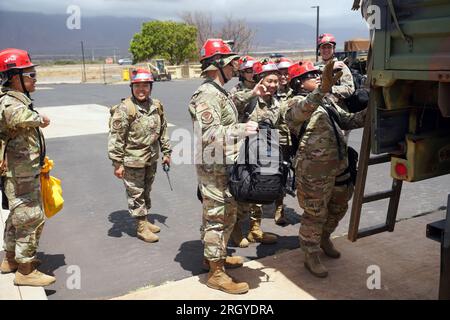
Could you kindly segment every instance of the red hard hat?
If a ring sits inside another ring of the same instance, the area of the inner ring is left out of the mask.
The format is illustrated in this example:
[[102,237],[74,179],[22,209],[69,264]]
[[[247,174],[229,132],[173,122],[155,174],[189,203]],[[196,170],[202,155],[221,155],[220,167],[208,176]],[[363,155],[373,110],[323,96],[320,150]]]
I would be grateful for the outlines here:
[[23,69],[35,66],[38,66],[31,62],[31,58],[27,51],[22,50],[13,48],[8,48],[0,51],[0,72],[4,72],[9,70],[18,69]]
[[332,34],[326,33],[322,34],[321,34],[318,39],[317,45],[318,49],[321,45],[325,44],[329,44],[330,43],[336,46],[336,41],[335,37]]
[[248,56],[244,56],[239,59],[239,70],[241,71],[247,69],[252,68],[254,64],[256,61],[256,59],[252,57],[247,55]]
[[131,77],[131,82],[132,84],[136,83],[147,82],[152,82],[154,81],[152,73],[145,69],[140,68],[140,69],[133,70]]
[[210,58],[216,55],[224,55],[228,56],[231,55],[235,55],[235,53],[231,50],[230,46],[221,39],[208,39],[204,44],[201,50],[200,55],[200,61]]
[[272,61],[266,60],[262,61],[258,61],[253,64],[253,70],[255,75],[259,75],[266,72],[271,72],[278,71],[278,69],[276,63]]
[[296,63],[289,67],[288,72],[291,80],[295,78],[300,77],[310,72],[316,71],[319,72],[319,68],[315,67],[313,63],[309,61],[301,61],[297,63]]
[[295,63],[290,59],[283,57],[280,58],[274,61],[277,63],[277,68],[280,69],[286,69],[290,67],[290,66]]

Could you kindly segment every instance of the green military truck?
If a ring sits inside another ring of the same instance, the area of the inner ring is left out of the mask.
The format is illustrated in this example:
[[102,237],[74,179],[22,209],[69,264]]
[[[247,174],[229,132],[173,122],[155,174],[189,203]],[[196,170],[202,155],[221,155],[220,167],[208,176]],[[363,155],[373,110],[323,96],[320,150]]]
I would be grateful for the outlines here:
[[[450,0],[363,0],[362,5],[362,14],[371,26],[371,46],[368,56],[368,81],[370,86],[369,113],[364,131],[348,237],[351,241],[385,231],[394,231],[399,200],[403,181],[413,182],[449,174],[450,170]],[[427,225],[427,237],[441,242],[441,270],[440,299],[450,299],[450,208],[447,208],[447,219]],[[392,189],[387,191],[364,195],[368,165],[387,162],[391,163]],[[362,204],[390,198],[387,216],[385,224],[360,230],[359,226]],[[358,1],[354,1],[354,10],[358,7]],[[448,201],[450,206],[450,195]]]
[[391,177],[406,181],[417,181],[450,173],[450,0],[404,0],[398,1],[374,0],[367,2],[380,8],[380,29],[374,31],[372,40],[371,95],[369,105],[372,112],[372,152],[376,154],[389,153],[396,155],[391,160]]

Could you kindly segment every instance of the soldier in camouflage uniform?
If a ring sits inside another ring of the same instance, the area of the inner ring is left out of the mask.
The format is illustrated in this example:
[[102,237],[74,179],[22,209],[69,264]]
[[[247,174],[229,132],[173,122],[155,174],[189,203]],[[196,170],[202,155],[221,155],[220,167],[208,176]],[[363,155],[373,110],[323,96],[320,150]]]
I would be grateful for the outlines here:
[[[239,115],[241,121],[245,122],[249,120],[257,122],[269,121],[279,132],[283,128],[287,127],[281,108],[280,103],[275,97],[278,89],[279,81],[279,73],[276,65],[274,62],[266,60],[262,62],[256,62],[252,65],[255,81],[259,83],[251,90],[241,91],[237,91],[233,96]],[[250,241],[251,243],[259,242],[263,244],[273,244],[277,242],[277,236],[273,234],[263,232],[261,228],[262,216],[263,212],[261,204],[238,203],[238,209],[237,222],[233,230],[232,237],[233,242],[241,247],[247,247]],[[243,238],[242,231],[242,224],[247,214],[250,214],[250,228],[247,236]],[[249,115],[246,108],[250,103],[252,99],[256,99],[254,109]],[[287,136],[280,134],[280,145],[287,145]]]
[[[288,68],[294,63],[289,59],[282,57],[282,58],[275,60],[280,73],[280,82],[276,97],[280,103],[282,114],[284,118],[288,109],[288,100],[293,97],[293,90],[290,88],[289,83],[290,78],[289,77]],[[286,160],[290,160],[291,148],[292,145],[290,129],[286,122],[280,127],[280,134],[281,138],[280,142],[284,159]],[[275,213],[274,217],[275,223],[279,225],[283,225],[287,223],[284,213],[284,205],[283,203],[285,195],[278,199],[275,203]]]
[[227,257],[227,243],[236,220],[237,209],[236,204],[228,188],[228,167],[234,163],[237,158],[240,143],[245,136],[256,134],[257,130],[257,124],[251,121],[245,124],[239,124],[237,110],[227,91],[222,86],[232,78],[233,74],[237,71],[237,61],[238,57],[222,39],[209,39],[204,43],[201,52],[202,75],[206,77],[206,81],[202,84],[192,96],[189,106],[189,112],[193,122],[195,134],[201,143],[201,148],[196,150],[195,160],[200,193],[202,198],[203,214],[203,222],[201,228],[201,234],[204,247],[204,262],[209,269],[207,285],[211,288],[234,294],[246,293],[249,289],[248,284],[244,282],[239,283],[235,281],[225,273],[225,266],[235,267],[242,266],[242,257]]
[[339,258],[340,254],[330,240],[330,236],[344,216],[348,208],[348,204],[353,192],[353,187],[348,170],[348,161],[347,144],[339,127],[329,114],[334,114],[339,120],[342,129],[351,129],[363,127],[366,110],[354,114],[348,113],[326,97],[341,75],[341,70],[333,77],[333,60],[324,69],[321,83],[318,71],[310,61],[301,65],[295,65],[290,68],[291,85],[297,95],[289,101],[290,107],[286,117],[290,125],[302,127],[296,162],[297,192],[299,204],[304,210],[301,220],[301,225],[299,233],[300,244],[305,253],[305,267],[314,275],[320,277],[326,277],[328,272],[321,262],[318,255],[321,247],[325,254],[333,258]]
[[16,272],[14,280],[15,285],[38,286],[46,286],[55,282],[55,278],[41,273],[36,269],[40,262],[36,258],[36,254],[45,219],[42,204],[40,185],[40,174],[45,155],[45,141],[41,129],[49,125],[50,121],[47,116],[38,114],[33,108],[30,93],[35,91],[36,75],[35,67],[26,51],[15,49],[0,50],[0,71],[4,84],[0,94],[0,129],[1,139],[4,143],[6,162],[6,175],[3,186],[7,198],[10,212],[5,225],[4,240],[5,257],[1,264],[0,269],[2,273]]
[[[321,72],[329,61],[335,61],[335,70],[341,70],[343,74],[340,80],[333,87],[330,93],[327,94],[327,98],[335,104],[339,105],[340,108],[348,112],[348,108],[344,102],[344,99],[348,98],[355,92],[355,88],[352,74],[348,66],[343,62],[338,60],[334,56],[336,45],[335,37],[331,34],[321,34],[318,40],[317,48],[323,61],[318,61],[315,65]],[[348,141],[350,130],[346,130],[344,133],[346,142]]]
[[147,216],[151,207],[150,191],[155,177],[159,150],[163,153],[162,164],[170,165],[171,148],[168,136],[166,119],[161,102],[150,97],[153,80],[151,73],[143,69],[139,69],[132,73],[131,84],[132,96],[126,99],[120,104],[112,108],[112,112],[108,145],[108,153],[114,167],[114,173],[119,179],[123,179],[127,194],[129,214],[137,220],[137,237],[146,242],[155,242],[159,240],[156,234],[161,229],[148,221]]

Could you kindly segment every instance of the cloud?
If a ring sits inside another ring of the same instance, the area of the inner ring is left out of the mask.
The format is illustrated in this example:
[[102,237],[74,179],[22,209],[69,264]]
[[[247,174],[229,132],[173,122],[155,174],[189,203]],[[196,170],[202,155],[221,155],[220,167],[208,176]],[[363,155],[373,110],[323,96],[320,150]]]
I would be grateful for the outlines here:
[[36,12],[50,14],[66,14],[67,7],[71,5],[79,5],[82,15],[90,16],[142,17],[147,18],[179,20],[179,13],[186,11],[203,11],[212,13],[214,20],[220,21],[221,16],[230,15],[239,18],[243,18],[251,22],[298,22],[315,25],[316,10],[310,6],[320,5],[320,12],[321,22],[326,24],[331,21],[335,24],[359,24],[363,21],[359,14],[351,11],[352,0],[338,0],[332,2],[328,0],[305,0],[301,1],[287,0],[268,1],[254,0],[153,0],[42,0],[38,1],[32,0],[11,0],[0,2],[0,10],[7,11]]

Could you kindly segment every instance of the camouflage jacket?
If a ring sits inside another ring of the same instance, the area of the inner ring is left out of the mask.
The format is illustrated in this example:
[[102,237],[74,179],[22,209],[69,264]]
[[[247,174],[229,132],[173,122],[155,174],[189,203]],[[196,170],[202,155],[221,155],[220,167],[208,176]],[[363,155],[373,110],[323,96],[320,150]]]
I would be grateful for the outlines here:
[[153,164],[157,161],[159,154],[159,148],[164,156],[170,156],[171,152],[171,148],[167,128],[167,122],[164,114],[163,107],[159,100],[154,99],[150,99],[150,103],[146,105],[139,104],[136,100],[132,99],[136,108],[135,115],[130,115],[125,104],[121,103],[116,109],[112,116],[111,125],[108,141],[108,153],[110,158],[115,166],[122,164],[126,167],[142,168]]
[[[349,113],[344,110],[327,98],[324,98],[317,109],[310,114],[310,117],[301,110],[305,103],[310,97],[297,96],[292,100],[297,101],[292,105],[287,117],[299,128],[304,125],[304,134],[300,138],[299,147],[297,153],[297,161],[302,161],[302,169],[307,171],[310,170],[322,170],[323,175],[331,175],[336,176],[343,172],[348,166],[348,162],[347,145],[342,130],[349,130],[363,127],[366,113],[366,109],[357,113]],[[331,119],[324,106],[334,109],[340,120],[340,126],[335,122],[337,134],[339,141],[340,151],[338,147],[338,143]]]
[[[288,87],[288,90],[284,92],[280,90],[277,91],[276,97],[280,102],[281,114],[284,119],[285,117],[289,107],[288,101],[294,96],[293,91],[292,89]],[[289,126],[288,125],[286,121],[284,121],[280,126],[279,130],[280,134],[280,141],[281,145],[285,145],[289,146],[292,144]]]
[[0,94],[0,134],[6,148],[6,158],[8,165],[6,175],[9,177],[32,177],[40,174],[41,166],[40,161],[44,155],[45,143],[42,132],[39,127],[42,121],[41,117],[36,111],[32,109],[32,101],[23,93],[6,88],[3,88]]
[[[349,68],[345,64],[342,70],[343,74],[337,84],[333,86],[330,94],[328,94],[328,98],[345,110],[348,111],[346,106],[343,100],[349,97],[353,94],[355,90],[353,78],[352,74]],[[327,62],[322,61],[315,64],[322,72]],[[338,61],[335,57],[332,61]]]
[[248,104],[250,101],[252,97],[252,88],[249,88],[245,86],[245,84],[241,81],[235,86],[230,90],[230,94],[231,98],[237,109],[239,114],[239,122],[244,122],[244,112],[245,108]]
[[214,85],[211,79],[208,79],[199,87],[190,100],[189,111],[194,127],[194,134],[201,142],[195,151],[195,162],[200,176],[205,174],[214,175],[226,175],[226,166],[234,163],[238,155],[240,145],[244,137],[245,129],[245,124],[238,123],[238,113],[234,104],[228,93],[218,85]]
[[292,89],[288,87],[286,91],[278,90],[276,96],[276,97],[280,102],[284,102],[288,100],[294,96],[293,91]]

